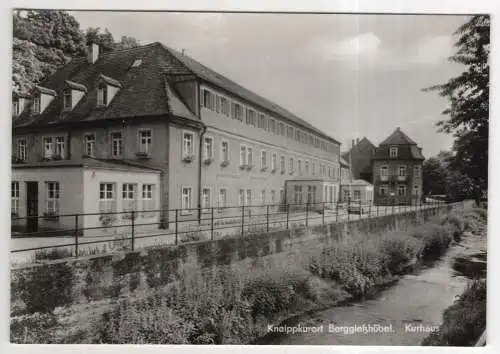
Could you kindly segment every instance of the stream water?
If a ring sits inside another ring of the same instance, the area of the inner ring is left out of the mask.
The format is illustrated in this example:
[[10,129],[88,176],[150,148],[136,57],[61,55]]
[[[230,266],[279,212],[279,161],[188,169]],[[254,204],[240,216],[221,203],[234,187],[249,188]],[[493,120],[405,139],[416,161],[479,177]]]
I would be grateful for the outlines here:
[[382,291],[374,298],[361,302],[331,308],[298,318],[291,327],[295,327],[300,333],[287,334],[271,332],[261,340],[259,344],[282,345],[419,345],[432,329],[441,324],[443,311],[454,302],[455,298],[463,292],[469,280],[466,276],[457,273],[452,269],[453,259],[460,255],[471,255],[486,251],[486,237],[466,234],[461,242],[452,246],[441,258],[430,265],[421,267],[412,273],[404,276],[394,285]]

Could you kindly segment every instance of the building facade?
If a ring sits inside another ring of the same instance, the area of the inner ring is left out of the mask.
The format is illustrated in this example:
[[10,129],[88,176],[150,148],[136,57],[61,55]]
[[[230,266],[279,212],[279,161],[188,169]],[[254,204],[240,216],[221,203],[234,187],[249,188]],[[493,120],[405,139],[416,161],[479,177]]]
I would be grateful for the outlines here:
[[[285,191],[286,180],[322,180],[335,191],[329,200],[337,200],[341,176],[340,143],[281,107],[257,95],[190,58],[159,43],[99,55],[97,45],[90,46],[88,58],[76,58],[27,94],[13,96],[12,183],[12,215],[21,217],[38,215],[44,217],[34,222],[25,222],[31,231],[39,227],[74,226],[71,217],[66,221],[56,215],[72,213],[95,213],[78,219],[80,229],[98,224],[130,224],[126,217],[109,217],[107,213],[136,211],[137,223],[150,223],[165,227],[174,219],[200,219],[207,208],[216,207],[218,213],[230,213],[229,206],[292,203]],[[313,202],[321,202],[323,193],[318,193]],[[308,199],[305,187],[303,200]]]
[[365,136],[361,140],[357,139],[352,141],[352,146],[349,151],[342,154],[342,156],[345,160],[350,162],[352,171],[353,179],[361,179],[371,183],[373,178],[372,177],[372,169],[371,162],[376,150],[376,146],[372,143]]
[[422,197],[422,166],[424,159],[421,148],[398,127],[394,132],[377,147],[375,154],[372,159],[372,164],[375,204],[380,205],[403,204],[405,205],[418,203]]

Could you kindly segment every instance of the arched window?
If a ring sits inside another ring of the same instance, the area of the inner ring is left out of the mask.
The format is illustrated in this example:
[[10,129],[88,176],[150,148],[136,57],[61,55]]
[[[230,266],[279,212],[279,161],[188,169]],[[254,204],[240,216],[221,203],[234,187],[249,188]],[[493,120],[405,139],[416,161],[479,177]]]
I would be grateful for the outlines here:
[[71,110],[72,108],[72,94],[71,89],[65,89],[63,92],[63,108],[66,110]]
[[103,83],[102,83],[98,85],[97,96],[97,105],[99,106],[103,106],[107,105],[107,85]]

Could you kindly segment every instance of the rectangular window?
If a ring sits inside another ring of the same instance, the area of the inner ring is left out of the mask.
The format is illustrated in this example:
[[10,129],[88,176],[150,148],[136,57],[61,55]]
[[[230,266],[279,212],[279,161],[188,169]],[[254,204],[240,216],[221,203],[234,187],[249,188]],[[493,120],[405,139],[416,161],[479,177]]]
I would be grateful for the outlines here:
[[284,123],[281,123],[280,121],[279,126],[279,135],[284,136],[285,134],[285,127]]
[[209,188],[204,188],[202,191],[202,207],[206,213],[207,210],[208,212],[211,205],[211,192]]
[[245,191],[244,189],[240,189],[239,192],[239,204],[240,206],[244,206],[245,204]]
[[294,162],[293,158],[290,158],[289,161],[289,172],[292,173],[294,172]]
[[140,152],[143,153],[147,154],[151,153],[152,138],[152,134],[151,130],[142,130],[139,132],[140,142]]
[[232,118],[241,121],[243,121],[243,108],[241,105],[241,104],[233,102],[232,105]]
[[251,189],[247,189],[246,192],[246,205],[252,205],[252,191]]
[[399,166],[398,172],[398,176],[401,177],[406,177],[406,166]]
[[276,192],[275,190],[271,190],[271,204],[274,205],[276,204]]
[[228,99],[224,97],[220,97],[220,101],[221,109],[222,114],[228,117],[230,116],[230,104]]
[[84,145],[85,155],[90,157],[94,157],[95,155],[95,149],[96,139],[95,134],[86,134],[84,137]]
[[406,186],[404,185],[399,185],[397,189],[397,192],[399,197],[403,197],[406,196]]
[[390,147],[390,157],[392,158],[396,158],[398,154],[398,148],[396,147]]
[[206,89],[204,89],[203,92],[203,107],[213,111],[215,111],[215,96],[213,93]]
[[359,190],[354,190],[353,195],[354,199],[356,200],[360,200],[361,198],[361,191]]
[[59,207],[60,189],[59,182],[48,182],[46,183],[47,193],[47,197],[46,212],[51,215],[58,215],[59,213]]
[[192,188],[190,187],[184,187],[182,188],[181,199],[181,205],[182,211],[184,214],[189,213],[191,213],[192,203]]
[[286,164],[285,160],[285,156],[281,155],[283,156],[280,156],[280,167],[281,171],[285,171],[286,169],[285,163]]
[[194,138],[193,133],[189,132],[184,132],[183,137],[183,157],[188,157],[193,156],[194,147],[193,146],[193,142]]
[[414,185],[413,188],[413,195],[414,197],[418,197],[420,192],[420,188],[419,185]]
[[71,110],[72,108],[72,90],[68,89],[67,89],[63,91],[63,106],[64,110]]
[[285,202],[285,198],[284,189],[281,188],[280,191],[280,203],[284,203]]
[[415,179],[419,179],[421,176],[421,166],[419,165],[415,165],[414,168],[414,175]]
[[268,122],[268,128],[269,132],[272,132],[270,133],[276,134],[276,124],[274,119],[269,119]]
[[221,97],[217,95],[216,96],[216,112],[219,113],[221,112]]
[[114,183],[100,183],[99,198],[99,209],[101,213],[112,212],[116,211],[115,185]]
[[301,204],[303,203],[303,199],[302,194],[303,193],[302,186],[295,186],[295,190],[294,201],[295,204]]
[[18,181],[13,181],[11,184],[11,213],[14,217],[19,215],[19,210],[20,190],[20,185]]
[[261,204],[264,205],[266,204],[266,191],[267,190],[263,189],[261,191]]
[[211,137],[205,137],[204,140],[204,154],[205,160],[208,160],[213,158],[213,138]]
[[312,165],[312,175],[315,175],[316,173],[316,163],[313,162]]
[[133,211],[137,209],[136,204],[136,188],[137,188],[135,184],[128,183],[124,183],[123,185],[122,183],[122,208],[124,212]]
[[309,173],[309,163],[310,162],[306,161],[304,163],[305,170],[305,174],[308,175]]
[[256,125],[255,112],[253,109],[247,108],[246,111],[246,124],[252,125],[254,126]]
[[291,139],[293,139],[294,131],[293,127],[289,126],[287,126],[287,137]]
[[275,171],[277,167],[277,155],[274,151],[272,154],[271,168],[273,172],[274,171]]
[[296,129],[295,134],[295,139],[296,141],[300,141],[300,134],[301,136],[300,131],[299,129]]
[[120,157],[122,154],[123,144],[122,137],[122,133],[120,132],[115,132],[111,134],[112,152],[112,156],[115,157]]
[[53,141],[52,137],[45,137],[44,139],[43,137],[44,154],[44,158],[49,159],[54,155],[54,150]]
[[252,166],[253,162],[253,148],[249,147],[247,149],[247,164],[250,166]]
[[316,198],[317,188],[318,187],[314,186],[312,188],[312,203],[316,203]]
[[220,188],[219,191],[219,198],[218,202],[219,206],[219,211],[223,211],[228,206],[228,202],[227,189],[225,188]]
[[263,170],[267,169],[267,152],[265,151],[261,151],[261,169]]
[[258,122],[257,127],[262,129],[266,129],[266,119],[264,114],[263,113],[259,113],[258,118]]
[[246,159],[246,146],[242,145],[240,147],[240,166],[243,166],[247,164]]
[[32,106],[32,112],[35,113],[40,113],[40,97],[41,96],[37,95],[33,97]]
[[297,165],[298,163],[298,171],[299,175],[302,175],[302,162],[299,158]]
[[388,166],[381,166],[380,169],[380,179],[383,181],[387,181],[388,179]]
[[229,162],[229,143],[226,141],[222,141],[221,146],[221,161],[224,162]]
[[60,136],[55,138],[55,146],[54,157],[57,157],[63,159],[65,158],[65,138]]
[[312,186],[307,186],[307,203],[309,204],[313,203],[313,199]]
[[17,158],[21,161],[26,161],[27,157],[27,150],[26,143],[26,139],[17,139]]

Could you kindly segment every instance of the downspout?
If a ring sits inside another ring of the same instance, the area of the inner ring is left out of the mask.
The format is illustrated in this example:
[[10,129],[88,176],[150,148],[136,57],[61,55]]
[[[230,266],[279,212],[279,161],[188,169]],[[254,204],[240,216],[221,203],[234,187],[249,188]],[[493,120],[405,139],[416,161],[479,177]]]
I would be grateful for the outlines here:
[[202,160],[203,139],[207,129],[205,125],[204,124],[202,130],[200,134],[199,147],[199,157],[198,184],[198,223],[201,224],[201,201],[202,195],[201,197],[202,189]]

